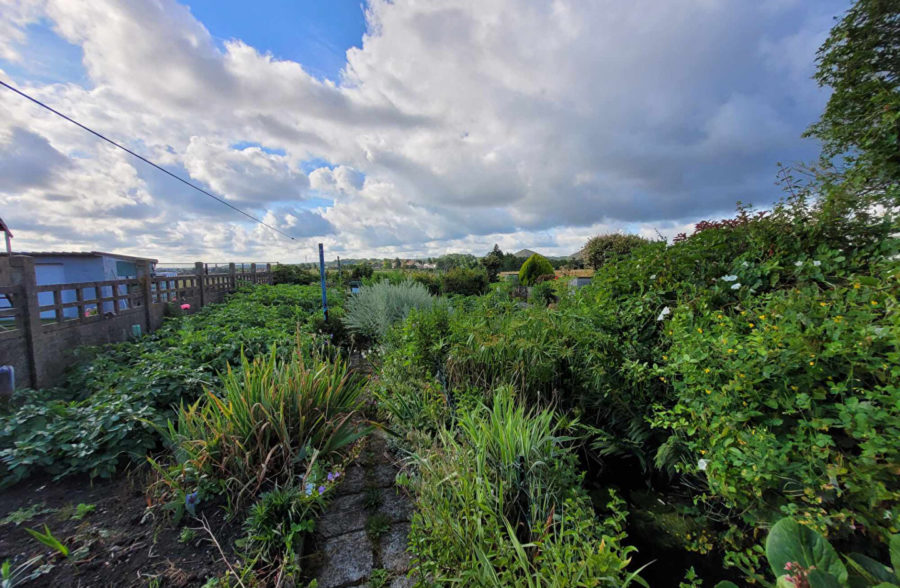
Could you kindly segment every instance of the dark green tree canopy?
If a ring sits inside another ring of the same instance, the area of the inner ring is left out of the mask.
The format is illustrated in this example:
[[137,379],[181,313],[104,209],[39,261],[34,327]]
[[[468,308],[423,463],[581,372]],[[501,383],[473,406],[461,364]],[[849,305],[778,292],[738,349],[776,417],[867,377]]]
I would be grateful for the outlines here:
[[900,48],[900,3],[896,0],[858,0],[835,26],[818,52],[815,78],[821,86],[829,86],[833,91],[821,119],[808,130],[806,134],[822,140],[825,158],[830,161],[841,158],[852,168],[864,171],[868,183],[896,182],[900,177]]
[[637,235],[629,234],[609,234],[595,236],[588,241],[583,250],[583,256],[586,264],[596,269],[615,258],[628,253],[636,247],[649,243],[649,241]]
[[554,275],[554,269],[549,260],[539,254],[535,253],[526,260],[519,271],[519,279],[521,284],[527,286],[535,284],[540,276]]

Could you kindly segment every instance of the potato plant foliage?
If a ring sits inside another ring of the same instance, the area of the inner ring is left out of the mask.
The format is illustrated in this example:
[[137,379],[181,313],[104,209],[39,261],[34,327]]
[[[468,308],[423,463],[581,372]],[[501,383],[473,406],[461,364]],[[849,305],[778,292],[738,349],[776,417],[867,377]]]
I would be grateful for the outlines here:
[[[162,427],[173,406],[199,398],[205,387],[215,387],[226,367],[240,362],[242,352],[248,359],[267,353],[274,345],[284,357],[293,350],[298,328],[306,329],[307,317],[320,306],[320,293],[316,286],[246,287],[223,304],[209,305],[200,312],[176,319],[168,319],[160,329],[135,341],[98,348],[80,348],[83,360],[69,371],[65,384],[57,390],[21,391],[0,418],[0,475],[5,483],[15,482],[41,470],[57,477],[85,471],[92,476],[109,477],[124,456],[142,459],[148,450],[157,446],[160,437],[154,425]],[[321,345],[316,336],[308,332],[301,339],[310,350]],[[339,292],[331,303],[339,306],[341,299]]]

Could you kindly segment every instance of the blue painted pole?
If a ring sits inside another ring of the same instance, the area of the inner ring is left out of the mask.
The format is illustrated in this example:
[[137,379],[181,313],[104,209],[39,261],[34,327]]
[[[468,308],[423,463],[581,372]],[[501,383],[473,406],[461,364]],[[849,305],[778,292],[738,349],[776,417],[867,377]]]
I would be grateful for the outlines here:
[[328,320],[328,312],[326,290],[326,279],[323,244],[319,243],[318,245],[319,253],[320,273],[322,296],[323,315],[326,321]]

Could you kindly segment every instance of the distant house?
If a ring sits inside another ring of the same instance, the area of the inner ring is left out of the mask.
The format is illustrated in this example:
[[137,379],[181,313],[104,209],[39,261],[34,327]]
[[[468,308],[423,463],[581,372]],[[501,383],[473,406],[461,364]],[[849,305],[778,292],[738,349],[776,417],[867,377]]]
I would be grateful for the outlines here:
[[[97,282],[121,279],[137,278],[137,262],[149,262],[152,270],[158,260],[96,251],[90,252],[34,252],[14,253],[18,255],[26,255],[34,259],[36,285],[46,285]],[[52,292],[40,292],[38,296],[40,305],[52,305],[54,301]],[[76,301],[76,294],[74,290],[62,290],[62,303]],[[65,318],[77,318],[77,306],[63,309]],[[100,296],[107,297],[112,295],[112,286],[100,286]],[[112,301],[103,302],[103,308],[94,311],[110,312],[114,310]],[[86,299],[93,298],[96,293],[93,288],[88,287],[84,295]],[[54,311],[44,311],[41,318],[54,318]],[[127,301],[123,300],[118,302],[123,310]],[[124,284],[119,287],[122,294],[126,293]]]

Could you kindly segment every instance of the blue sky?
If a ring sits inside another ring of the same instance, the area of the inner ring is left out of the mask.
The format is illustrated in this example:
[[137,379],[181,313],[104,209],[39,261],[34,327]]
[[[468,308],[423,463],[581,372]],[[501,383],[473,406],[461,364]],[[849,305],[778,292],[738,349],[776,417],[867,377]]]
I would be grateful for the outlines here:
[[[850,0],[735,2],[728,0],[477,0],[369,0],[364,9],[359,1],[93,0],[0,0],[0,77],[28,89],[30,93],[291,234],[310,252],[320,240],[333,254],[413,257],[463,251],[484,254],[497,242],[505,251],[531,247],[556,256],[574,252],[593,234],[618,231],[673,237],[699,220],[731,215],[738,200],[765,208],[782,195],[775,183],[777,163],[813,162],[819,146],[801,134],[820,114],[829,94],[811,79],[816,51]],[[7,92],[0,94],[0,209],[14,229],[19,249],[109,249],[172,260],[233,257],[290,261],[304,255],[269,232]]]
[[240,39],[262,51],[271,52],[276,58],[297,61],[316,77],[337,80],[345,63],[345,51],[352,46],[359,46],[365,30],[364,8],[360,0],[262,0],[230,2],[219,0],[192,0],[186,3],[194,14],[218,41]]

